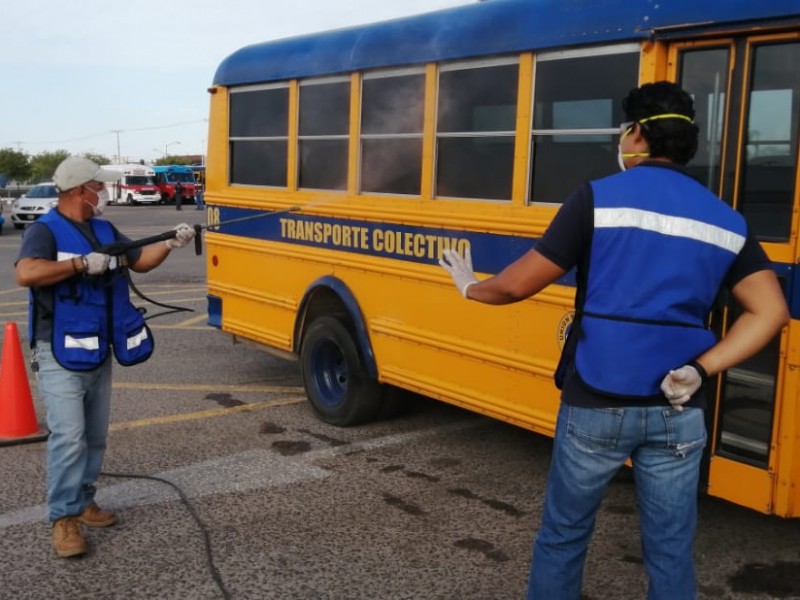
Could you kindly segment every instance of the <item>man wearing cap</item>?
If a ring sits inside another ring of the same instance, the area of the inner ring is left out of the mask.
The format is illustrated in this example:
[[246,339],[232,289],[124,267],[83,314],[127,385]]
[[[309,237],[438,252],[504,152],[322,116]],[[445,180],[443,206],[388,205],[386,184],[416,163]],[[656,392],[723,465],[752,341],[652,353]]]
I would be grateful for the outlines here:
[[185,223],[176,226],[176,238],[128,251],[124,257],[112,257],[97,250],[116,241],[129,242],[109,221],[99,218],[109,198],[105,183],[117,180],[121,176],[83,157],[69,157],[57,167],[53,180],[60,193],[57,206],[26,229],[15,267],[17,284],[30,288],[29,332],[39,391],[45,403],[50,434],[47,445],[47,494],[49,518],[53,525],[53,547],[59,557],[84,555],[88,549],[79,526],[107,527],[118,521],[114,513],[100,509],[93,499],[106,445],[111,395],[111,354],[125,367],[145,361],[153,351],[153,337],[141,314],[130,302],[124,268],[145,273],[161,264],[173,249],[188,245],[196,231]]
[[[706,381],[753,355],[768,343],[789,321],[788,307],[770,262],[742,216],[688,175],[683,168],[696,153],[698,135],[692,98],[674,83],[659,82],[632,89],[622,104],[627,120],[620,127],[619,162],[623,172],[582,185],[566,200],[536,247],[495,276],[478,282],[470,258],[446,249],[442,263],[465,298],[489,304],[507,304],[528,298],[577,267],[575,318],[555,374],[561,397],[541,526],[535,542],[527,596],[529,600],[579,600],[587,550],[605,488],[628,459],[632,462],[641,528],[643,563],[649,579],[648,600],[688,600],[697,597],[692,551],[696,525],[699,470],[706,439],[704,417]],[[705,325],[714,300],[722,287],[729,289],[743,311],[720,342]]]

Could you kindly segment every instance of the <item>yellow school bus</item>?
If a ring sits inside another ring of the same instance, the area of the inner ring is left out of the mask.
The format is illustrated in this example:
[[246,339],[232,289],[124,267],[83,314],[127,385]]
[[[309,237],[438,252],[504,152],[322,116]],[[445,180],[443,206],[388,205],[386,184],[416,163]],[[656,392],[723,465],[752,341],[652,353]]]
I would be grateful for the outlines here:
[[[525,302],[499,308],[463,301],[438,261],[444,248],[470,249],[479,277],[496,273],[535,244],[570,191],[583,182],[615,171],[622,98],[638,84],[666,79],[678,82],[694,96],[701,135],[698,153],[689,166],[690,173],[742,213],[774,263],[792,310],[793,322],[759,355],[718,377],[707,419],[710,435],[703,490],[766,514],[800,517],[800,421],[797,404],[800,351],[800,279],[795,277],[798,252],[798,138],[800,134],[800,5],[794,0],[749,1],[707,0],[568,2],[561,0],[494,0],[402,19],[252,45],[235,52],[219,65],[211,91],[206,191],[209,323],[230,335],[300,362],[310,404],[324,421],[345,427],[394,413],[406,389],[551,436],[559,402],[552,375],[573,316],[574,272]],[[709,319],[721,336],[739,309],[723,296]]]

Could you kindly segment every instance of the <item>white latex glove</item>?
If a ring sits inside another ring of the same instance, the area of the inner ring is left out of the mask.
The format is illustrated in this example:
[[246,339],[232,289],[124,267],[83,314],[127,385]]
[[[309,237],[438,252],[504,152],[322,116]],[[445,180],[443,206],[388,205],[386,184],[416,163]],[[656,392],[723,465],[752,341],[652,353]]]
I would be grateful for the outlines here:
[[175,238],[166,240],[165,241],[166,246],[170,249],[182,248],[189,244],[195,238],[195,232],[194,228],[185,223],[182,223],[177,226],[174,229],[177,233]]
[[443,256],[439,261],[440,266],[447,270],[451,276],[457,288],[463,297],[467,299],[467,290],[469,286],[478,283],[478,281],[474,274],[473,269],[470,249],[468,247],[463,258],[457,251],[450,249],[443,250]]
[[683,411],[683,406],[701,386],[702,382],[702,378],[699,372],[693,366],[685,365],[675,370],[670,370],[663,380],[660,387],[666,397],[675,410],[679,411]]
[[92,252],[81,258],[85,266],[85,273],[91,275],[98,275],[104,273],[108,268],[111,256],[107,254]]

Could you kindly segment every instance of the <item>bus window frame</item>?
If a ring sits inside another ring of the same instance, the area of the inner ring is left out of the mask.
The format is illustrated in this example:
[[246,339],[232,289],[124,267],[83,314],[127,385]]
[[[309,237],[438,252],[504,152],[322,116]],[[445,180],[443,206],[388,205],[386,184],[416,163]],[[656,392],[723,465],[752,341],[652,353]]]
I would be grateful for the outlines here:
[[[644,60],[642,42],[624,42],[584,47],[541,51],[533,54],[533,70],[531,79],[530,122],[527,135],[528,153],[526,168],[528,173],[524,201],[524,205],[559,208],[564,201],[539,201],[532,198],[532,187],[534,183],[533,170],[534,150],[534,136],[545,136],[610,135],[615,137],[619,135],[619,129],[618,125],[606,128],[584,128],[540,129],[534,128],[534,114],[536,98],[536,85],[537,68],[539,63],[580,58],[594,58],[598,57],[625,54],[635,54],[638,59],[636,74],[636,85],[641,81],[642,67]],[[622,98],[612,98],[617,103]]]
[[[352,109],[352,102],[348,100],[348,130],[343,134],[302,135],[300,131],[301,121],[302,88],[307,87],[346,83],[348,87],[348,98],[352,99],[354,92],[354,79],[350,74],[308,78],[297,80],[296,119],[296,134],[293,143],[296,160],[294,166],[294,180],[298,191],[316,192],[321,191],[338,195],[347,195],[352,193],[350,181],[350,166],[351,162],[350,155],[352,144],[352,126],[354,115]],[[301,154],[300,146],[303,141],[325,141],[327,140],[344,142],[347,148],[348,155],[346,160],[345,181],[342,189],[300,186]]]
[[291,81],[282,81],[261,84],[246,85],[227,88],[229,106],[226,132],[227,144],[227,184],[231,187],[255,188],[286,191],[291,189],[291,179],[287,173],[285,185],[263,185],[234,182],[232,178],[233,172],[231,142],[240,141],[286,141],[287,160],[291,153],[292,132],[291,121],[287,122],[286,136],[232,136],[230,132],[231,122],[230,108],[232,96],[235,94],[256,92],[274,89],[287,89],[288,115],[290,121],[292,116],[292,98]]
[[[439,169],[439,140],[444,139],[469,138],[488,138],[507,137],[514,140],[514,158],[516,159],[516,142],[517,130],[516,126],[509,130],[487,131],[478,131],[440,132],[439,128],[440,86],[441,74],[451,72],[517,65],[517,86],[522,75],[521,71],[523,64],[520,54],[487,58],[472,59],[438,63],[435,75],[436,79],[436,95],[433,109],[435,117],[433,128],[433,141],[434,145],[433,170],[431,174],[432,200],[437,201],[457,201],[490,203],[508,206],[514,204],[514,188],[516,160],[512,160],[511,169],[510,192],[508,198],[493,198],[440,195],[437,188]],[[519,117],[520,103],[520,91],[517,87],[517,94],[514,111],[515,115],[515,125]]]
[[[356,191],[358,195],[394,198],[421,199],[423,195],[425,174],[424,148],[425,140],[425,121],[426,101],[425,92],[427,85],[428,72],[425,66],[420,66],[370,70],[362,72],[358,92],[358,129],[357,182]],[[420,100],[422,107],[422,120],[420,133],[398,133],[376,134],[363,132],[364,96],[364,82],[385,79],[409,76],[421,76],[423,80],[423,94]],[[363,187],[363,140],[382,140],[384,139],[420,139],[420,192],[416,194],[410,194],[387,192],[365,191]]]
[[[740,124],[737,144],[736,167],[733,196],[734,200],[734,208],[738,209],[740,203],[742,190],[740,189],[742,181],[741,173],[746,159],[745,154],[745,132],[746,120],[750,114],[750,92],[752,84],[752,70],[755,47],[791,42],[800,43],[800,34],[788,32],[782,33],[747,36],[744,40],[744,54],[743,79],[746,85],[742,85],[739,120]],[[797,256],[795,250],[798,244],[798,220],[800,216],[798,209],[800,202],[800,139],[798,145],[798,155],[794,164],[795,172],[795,182],[792,206],[790,233],[788,240],[781,242],[760,241],[762,245],[775,262],[797,263]]]

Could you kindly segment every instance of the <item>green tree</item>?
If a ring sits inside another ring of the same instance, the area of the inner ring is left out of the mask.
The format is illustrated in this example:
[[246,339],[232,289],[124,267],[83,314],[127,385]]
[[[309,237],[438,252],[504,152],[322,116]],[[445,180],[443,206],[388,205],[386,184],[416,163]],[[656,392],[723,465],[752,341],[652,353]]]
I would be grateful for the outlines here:
[[29,157],[26,153],[8,148],[4,148],[0,150],[0,174],[6,175],[10,180],[25,181],[29,178],[31,171],[31,167]]
[[65,150],[58,150],[53,152],[42,152],[36,155],[31,158],[31,179],[35,183],[52,180],[53,175],[58,165],[71,154]]
[[101,154],[87,152],[83,154],[84,157],[89,159],[98,164],[98,165],[102,165],[111,164],[111,160],[107,157]]
[[193,159],[189,157],[181,155],[168,155],[154,161],[153,165],[157,166],[168,165],[190,165],[194,164]]

